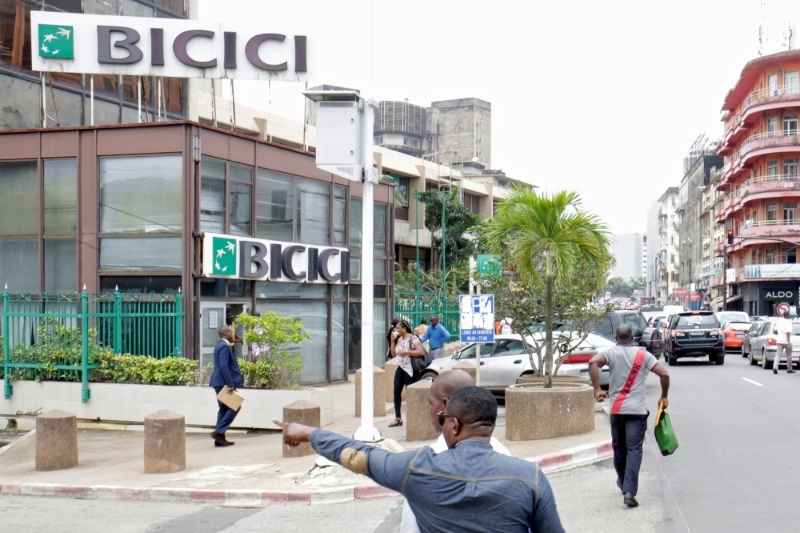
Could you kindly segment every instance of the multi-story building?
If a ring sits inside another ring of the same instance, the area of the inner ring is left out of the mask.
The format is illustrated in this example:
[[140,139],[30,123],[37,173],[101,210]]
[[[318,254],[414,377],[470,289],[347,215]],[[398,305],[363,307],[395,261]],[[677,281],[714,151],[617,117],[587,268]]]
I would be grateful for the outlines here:
[[646,234],[642,236],[642,279],[646,279],[647,275],[647,236]]
[[626,281],[640,278],[642,267],[642,235],[638,233],[629,233],[627,234],[614,234],[613,238],[612,251],[615,261],[611,274],[611,278],[621,278]]
[[797,304],[800,267],[797,263],[797,244],[800,240],[800,222],[798,218],[798,202],[800,198],[798,123],[800,115],[800,50],[790,50],[754,59],[746,64],[737,82],[725,97],[722,109],[725,113],[724,137],[718,148],[718,153],[726,158],[717,188],[725,193],[725,199],[715,210],[715,220],[732,228],[735,237],[731,245],[717,244],[716,255],[727,256],[728,281],[727,308],[744,310],[753,315],[774,315],[777,304],[784,301],[793,305]]
[[672,290],[679,286],[679,220],[677,211],[678,187],[669,187],[651,207],[648,213],[648,254],[647,295],[654,298],[656,303],[662,305],[672,303]]

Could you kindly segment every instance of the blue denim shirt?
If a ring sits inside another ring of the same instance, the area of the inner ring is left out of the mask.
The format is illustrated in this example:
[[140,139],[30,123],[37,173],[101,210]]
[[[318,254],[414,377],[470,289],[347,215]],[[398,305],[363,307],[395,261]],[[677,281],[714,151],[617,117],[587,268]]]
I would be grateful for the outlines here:
[[454,448],[438,454],[428,447],[401,453],[391,453],[325,430],[315,429],[311,436],[311,443],[319,454],[352,470],[367,475],[377,483],[402,494],[407,500],[417,518],[418,527],[422,533],[472,532],[477,533],[564,533],[557,510],[553,493],[547,480],[536,464],[494,452],[490,444],[479,440],[463,440]]
[[421,337],[420,341],[423,342],[429,341],[431,349],[436,349],[442,347],[449,339],[451,335],[440,323],[435,326],[429,326],[425,334]]

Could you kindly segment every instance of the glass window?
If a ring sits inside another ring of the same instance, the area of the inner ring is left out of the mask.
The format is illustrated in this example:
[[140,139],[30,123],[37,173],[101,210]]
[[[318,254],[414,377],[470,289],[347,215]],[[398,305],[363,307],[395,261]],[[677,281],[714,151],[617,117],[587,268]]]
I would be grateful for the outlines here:
[[362,278],[361,267],[362,257],[357,257],[351,256],[350,261],[350,281],[360,281]]
[[163,95],[165,108],[168,113],[183,116],[185,115],[184,109],[186,90],[186,83],[184,79],[180,78],[163,77]]
[[180,155],[162,156],[100,158],[100,222],[101,232],[110,233],[135,233],[180,232],[182,228],[182,160]]
[[228,280],[227,285],[228,297],[233,298],[250,298],[252,295],[252,281],[248,280]]
[[[31,27],[30,18],[31,4],[18,0],[0,0],[0,63],[18,69],[31,70]],[[37,88],[36,92],[37,98],[40,93]]]
[[0,216],[0,235],[37,235],[39,231],[38,186],[37,161],[0,163]]
[[334,284],[330,286],[332,287],[333,295],[334,299],[345,299],[345,291],[347,286],[343,284]]
[[118,15],[120,11],[120,0],[84,0],[84,14]]
[[240,181],[244,181],[248,183],[252,183],[252,169],[248,167],[244,167],[236,165],[231,164],[229,168],[230,176],[231,179]]
[[333,246],[346,247],[346,225],[347,221],[346,214],[347,188],[343,186],[334,185],[334,204],[333,223],[334,221],[333,235],[334,239]]
[[294,218],[294,179],[289,176],[259,169],[257,179],[257,237],[287,242],[294,242],[293,224]]
[[514,355],[518,355],[526,353],[521,340],[516,340],[506,339],[496,340],[494,351],[490,357],[500,357]]
[[76,234],[77,214],[77,171],[75,159],[44,160],[44,235],[72,235]]
[[179,270],[182,266],[182,246],[180,237],[159,238],[138,237],[134,238],[102,238],[100,245],[100,270]]
[[795,114],[794,116],[784,116],[783,121],[783,135],[793,135],[797,134],[798,126],[798,118]]
[[44,241],[45,292],[73,292],[77,290],[77,244],[75,239],[48,239]]
[[790,159],[783,159],[783,174],[786,176],[798,177],[798,158],[792,158]]
[[168,10],[178,15],[185,16],[184,0],[156,0],[156,5],[160,7]]
[[388,347],[386,343],[387,321],[387,310],[385,302],[374,302],[373,307],[374,311],[373,346],[373,362],[375,366],[383,367],[385,363]]
[[155,294],[173,294],[177,293],[181,286],[181,276],[104,276],[100,278],[101,292],[112,292],[116,291],[128,293]]
[[38,240],[30,239],[23,240],[0,240],[0,283],[7,284],[9,292],[35,292],[39,290],[38,267]]
[[794,94],[798,93],[799,86],[798,85],[798,71],[792,72],[787,72],[784,74],[785,94]]
[[56,8],[62,11],[72,13],[81,13],[82,11],[81,5],[83,0],[44,0],[47,6]]
[[409,187],[410,180],[406,177],[398,177],[398,184],[394,190],[395,218],[400,220],[409,221],[409,193],[410,185]]
[[304,367],[299,380],[304,383],[326,381],[328,380],[328,304],[324,302],[306,301],[299,302],[277,301],[258,301],[257,310],[262,313],[273,311],[282,316],[286,316],[303,321],[304,329],[312,338],[304,340],[301,344],[288,347],[287,351],[301,357]]
[[331,355],[332,357],[331,380],[342,380],[346,379],[345,359],[345,302],[332,303],[332,336]]
[[[108,102],[95,98],[94,103],[94,125],[99,125],[120,124],[120,113],[119,104]],[[84,125],[91,125],[91,106],[88,98],[85,107],[85,112]]]
[[783,221],[790,224],[794,224],[797,218],[797,203],[786,203],[782,205],[783,211]]
[[201,217],[201,231],[220,233],[226,233],[225,222],[225,164],[219,161],[202,157],[201,166],[201,203],[200,207]]
[[[41,127],[40,114],[40,85],[24,80],[8,76],[0,75],[0,95],[2,95],[2,105],[0,105],[0,130],[5,129],[10,130],[36,128]],[[4,62],[4,25],[2,8],[0,8],[0,65]],[[3,0],[0,0],[0,6],[3,6]]]
[[778,117],[771,117],[768,121],[768,136],[773,137],[777,135],[778,127],[778,121],[779,121]]
[[386,259],[373,259],[373,277],[375,281],[386,281]]
[[777,218],[777,206],[776,204],[772,204],[767,206],[767,216],[766,220],[769,221],[775,221]]
[[201,279],[200,286],[200,295],[203,297],[224,298],[226,295],[226,284],[224,279],[211,279],[207,278],[205,279]]
[[127,16],[150,17],[154,17],[154,10],[153,8],[139,3],[134,0],[122,0],[123,9],[122,10],[122,15]]
[[387,226],[386,219],[387,205],[376,203],[374,207],[374,255],[380,257],[387,255]]
[[298,224],[298,242],[306,244],[326,245],[330,243],[330,184],[306,180],[298,180],[297,187],[298,195],[297,212]]
[[767,166],[767,176],[777,176],[778,174],[778,163],[777,159],[772,161],[768,161]]
[[[78,126],[82,125],[81,118],[81,95],[58,89],[51,90],[49,81],[46,85],[45,96],[47,104],[47,127],[53,127]],[[53,98],[55,93],[55,105]]]
[[251,236],[251,186],[237,183],[231,183],[230,188],[230,225],[231,229],[230,234],[241,236]]
[[331,285],[325,284],[299,283],[278,282],[256,282],[256,293],[258,298],[276,298],[299,299],[328,299]]
[[767,248],[765,252],[765,263],[768,264],[774,264],[775,262],[775,248]]
[[353,254],[361,254],[362,250],[362,200],[357,198],[351,198],[350,215],[350,252]]

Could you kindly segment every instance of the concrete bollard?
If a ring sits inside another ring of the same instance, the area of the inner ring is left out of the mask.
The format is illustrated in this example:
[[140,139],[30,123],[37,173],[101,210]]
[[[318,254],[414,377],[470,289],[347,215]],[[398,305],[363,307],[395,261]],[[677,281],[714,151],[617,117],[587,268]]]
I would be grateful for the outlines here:
[[60,410],[53,410],[36,417],[35,470],[40,471],[46,471],[66,469],[78,466],[77,422],[76,415]]
[[396,359],[391,359],[386,362],[384,367],[386,382],[386,402],[389,403],[393,402],[393,391],[395,374],[399,367],[398,366]]
[[454,365],[453,370],[462,370],[468,373],[473,378],[473,382],[476,378],[476,371],[475,360],[466,360],[458,363]]
[[428,395],[433,382],[422,380],[407,387],[406,414],[406,440],[411,441],[434,440],[438,438],[438,433],[433,426],[429,412]]
[[186,454],[185,417],[181,415],[168,410],[160,410],[145,417],[144,422],[144,473],[171,473],[186,470]]
[[[385,371],[378,367],[374,367],[373,382],[373,416],[380,417],[386,416],[386,386]],[[355,374],[355,417],[361,417],[361,369],[358,369]]]
[[[288,423],[292,422],[314,427],[319,427],[321,418],[321,406],[305,400],[299,400],[283,407],[283,422]],[[310,443],[303,443],[295,447],[291,447],[282,443],[283,452],[282,457],[298,457],[317,454],[316,453]]]

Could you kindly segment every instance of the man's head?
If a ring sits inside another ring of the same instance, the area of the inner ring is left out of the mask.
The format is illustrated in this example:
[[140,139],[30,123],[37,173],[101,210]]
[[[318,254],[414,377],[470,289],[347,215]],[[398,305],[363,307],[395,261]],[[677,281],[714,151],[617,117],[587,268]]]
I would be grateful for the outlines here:
[[630,326],[626,324],[623,324],[617,327],[616,334],[616,340],[619,342],[633,342],[633,332]]
[[223,326],[219,328],[218,332],[220,339],[224,339],[230,342],[233,338],[233,331],[231,327],[229,326]]
[[442,432],[442,427],[439,423],[437,414],[445,410],[447,404],[454,393],[461,388],[473,386],[476,384],[470,374],[459,369],[444,372],[437,377],[435,379],[429,390],[428,396],[429,412],[433,426],[436,428],[437,432]]
[[420,322],[421,325],[427,325],[427,320],[423,319]]
[[436,314],[430,316],[430,323],[432,327],[434,327],[439,324],[439,319],[438,315],[434,315]]
[[791,318],[790,317],[790,310],[788,309],[784,309],[783,312],[783,317],[787,319]]
[[497,403],[492,393],[485,389],[473,386],[469,386],[457,390],[451,397],[444,410],[442,420],[443,435],[448,447],[453,448],[460,442],[472,438],[489,441],[496,422],[497,414]]

